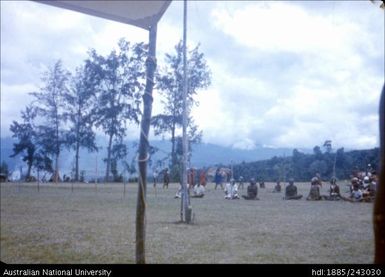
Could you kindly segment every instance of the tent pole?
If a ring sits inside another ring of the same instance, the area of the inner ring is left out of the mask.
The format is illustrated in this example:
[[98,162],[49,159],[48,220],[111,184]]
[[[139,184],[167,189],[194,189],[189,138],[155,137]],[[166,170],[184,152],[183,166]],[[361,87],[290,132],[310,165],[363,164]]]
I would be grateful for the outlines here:
[[146,190],[147,162],[149,155],[148,151],[149,145],[148,137],[149,135],[150,124],[152,109],[152,104],[153,100],[152,93],[154,85],[154,74],[156,66],[156,43],[157,25],[155,25],[150,27],[149,32],[149,44],[148,57],[146,61],[146,79],[145,92],[143,96],[143,113],[140,126],[141,128],[139,146],[138,162],[139,172],[138,189],[136,215],[136,263],[141,264],[145,264],[145,237],[146,219],[145,215],[146,209]]
[[191,217],[191,207],[189,207],[189,195],[187,185],[187,153],[188,149],[187,126],[187,117],[188,113],[187,108],[187,64],[186,44],[187,36],[187,0],[184,0],[183,25],[183,153],[182,176],[182,197],[181,202],[182,200],[181,210],[182,208],[181,214],[182,220],[186,221],[186,223],[190,223]]

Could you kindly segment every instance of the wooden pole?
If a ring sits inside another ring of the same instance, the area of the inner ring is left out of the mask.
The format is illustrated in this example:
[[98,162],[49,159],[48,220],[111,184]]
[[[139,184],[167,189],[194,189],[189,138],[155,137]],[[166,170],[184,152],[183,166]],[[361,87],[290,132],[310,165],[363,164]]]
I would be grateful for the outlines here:
[[374,206],[373,220],[375,240],[375,257],[374,262],[377,264],[385,264],[385,207],[384,203],[385,199],[385,140],[385,83],[384,85],[380,101],[380,122],[379,126],[380,132],[380,168],[379,181],[377,185],[376,199]]
[[187,222],[185,223],[190,223],[191,219],[191,210],[187,185],[187,156],[188,148],[187,125],[187,117],[188,115],[187,106],[187,55],[186,51],[187,45],[186,47],[187,33],[187,0],[184,0],[183,26],[183,152],[182,175],[182,195],[181,202],[182,200],[181,209],[181,220]]
[[146,81],[145,92],[143,96],[143,113],[140,127],[141,129],[140,134],[139,149],[138,164],[139,172],[138,189],[136,215],[136,263],[141,264],[145,264],[145,232],[146,224],[145,226],[146,198],[146,191],[147,161],[149,157],[148,151],[149,145],[148,137],[149,133],[153,99],[152,94],[154,83],[154,73],[156,66],[156,43],[157,25],[155,25],[150,27],[149,32],[149,44],[148,57],[146,61]]
[[95,174],[96,174],[95,181],[95,192],[97,192],[97,188],[98,172],[98,152],[96,152],[96,159]]
[[40,190],[40,185],[39,187],[40,183],[40,171],[38,168],[37,173],[37,185],[38,193]]

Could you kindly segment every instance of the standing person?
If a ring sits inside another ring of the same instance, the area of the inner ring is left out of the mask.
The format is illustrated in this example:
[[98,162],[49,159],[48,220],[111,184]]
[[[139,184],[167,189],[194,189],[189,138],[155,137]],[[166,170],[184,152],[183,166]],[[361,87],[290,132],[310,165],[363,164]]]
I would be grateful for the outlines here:
[[166,168],[165,170],[164,168],[163,181],[163,189],[166,188],[168,189],[168,187],[170,179],[168,171],[168,168]]
[[189,188],[193,188],[195,185],[195,172],[194,168],[189,168],[191,169],[187,169],[188,175],[188,180]]
[[203,186],[204,188],[206,185],[206,175],[205,168],[202,168],[201,172],[200,173],[199,180],[199,184]]
[[220,172],[220,168],[217,168],[214,179],[215,183],[215,190],[216,190],[218,185],[220,185],[223,190],[222,180],[222,176]]
[[247,195],[242,195],[242,197],[246,200],[259,200],[258,196],[257,198],[258,192],[258,187],[254,178],[251,178],[249,186],[247,188]]
[[242,188],[243,191],[244,185],[244,181],[243,176],[240,176],[239,179],[239,188]]
[[154,169],[153,174],[153,187],[156,188],[157,183],[158,173],[157,169]]
[[298,200],[302,198],[302,195],[297,193],[297,188],[294,184],[294,179],[292,178],[289,179],[289,184],[285,189],[285,197],[282,199],[287,200]]

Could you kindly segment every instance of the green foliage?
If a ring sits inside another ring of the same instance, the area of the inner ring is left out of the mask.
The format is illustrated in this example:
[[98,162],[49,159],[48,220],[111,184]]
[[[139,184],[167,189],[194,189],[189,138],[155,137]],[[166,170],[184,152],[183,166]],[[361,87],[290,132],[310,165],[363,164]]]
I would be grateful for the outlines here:
[[76,75],[71,78],[70,88],[64,96],[67,103],[67,108],[65,112],[65,117],[68,121],[69,129],[67,133],[66,141],[67,141],[66,145],[75,151],[75,160],[74,177],[75,181],[79,181],[79,152],[80,148],[86,148],[89,152],[97,151],[97,147],[95,143],[95,133],[92,128],[95,118],[93,115],[93,111],[97,105],[95,90],[95,83],[91,77],[91,71],[88,65],[76,70]]
[[71,74],[64,68],[60,60],[54,64],[54,66],[44,73],[42,80],[44,84],[40,91],[31,93],[31,94],[35,99],[32,106],[36,109],[38,126],[36,126],[37,139],[37,143],[43,150],[44,156],[50,155],[55,161],[55,170],[57,174],[59,170],[58,165],[59,156],[62,149],[67,144],[66,137],[67,136],[65,126],[66,117],[65,112],[68,108],[65,96],[68,92],[68,82]]
[[105,56],[97,54],[95,50],[91,50],[89,54],[89,58],[86,62],[86,66],[90,72],[90,79],[97,92],[97,99],[98,103],[93,112],[95,115],[95,126],[100,127],[109,138],[109,143],[107,147],[106,172],[105,180],[108,180],[111,166],[111,153],[114,139],[121,141],[126,134],[126,124],[129,122],[139,123],[140,107],[141,99],[144,87],[145,75],[145,60],[147,53],[145,43],[131,44],[123,39],[118,42],[119,52],[113,50],[109,55]]
[[0,174],[5,174],[3,175],[8,176],[9,172],[8,164],[4,161],[2,161],[0,168]]
[[[164,108],[162,113],[153,117],[151,123],[154,128],[156,135],[165,134],[170,134],[170,139],[172,144],[171,155],[171,169],[170,176],[173,181],[178,181],[180,173],[180,153],[177,152],[177,144],[180,139],[177,134],[183,127],[183,53],[182,40],[175,47],[175,52],[172,54],[166,54],[166,66],[162,68],[157,74],[157,87],[163,97],[162,101]],[[189,145],[200,142],[202,134],[198,129],[190,115],[191,108],[199,103],[194,97],[197,93],[199,89],[206,88],[211,84],[211,74],[204,57],[204,53],[199,52],[199,45],[192,50],[188,52],[187,57],[188,87],[187,94],[187,112],[188,116],[187,123],[187,129],[189,140]]]
[[22,122],[13,121],[10,127],[11,132],[13,133],[12,137],[17,139],[17,141],[13,146],[13,154],[9,157],[14,157],[20,155],[22,156],[22,160],[27,163],[27,170],[26,179],[29,179],[31,172],[32,167],[34,167],[38,170],[52,171],[52,161],[47,155],[45,149],[45,145],[41,143],[42,138],[38,131],[35,123],[35,119],[37,115],[37,109],[31,105],[28,105],[25,110],[21,112]]
[[255,178],[259,181],[282,181],[291,177],[298,181],[309,181],[316,173],[320,173],[322,180],[328,180],[334,175],[339,179],[346,179],[350,178],[353,171],[366,171],[368,163],[376,170],[379,166],[379,148],[375,148],[370,150],[356,150],[345,153],[343,148],[338,149],[335,153],[326,150],[323,154],[317,145],[314,149],[314,154],[306,154],[302,153],[295,148],[291,157],[273,157],[272,159],[247,163],[243,162],[234,166],[234,176],[236,179],[242,176],[247,180],[251,178]]

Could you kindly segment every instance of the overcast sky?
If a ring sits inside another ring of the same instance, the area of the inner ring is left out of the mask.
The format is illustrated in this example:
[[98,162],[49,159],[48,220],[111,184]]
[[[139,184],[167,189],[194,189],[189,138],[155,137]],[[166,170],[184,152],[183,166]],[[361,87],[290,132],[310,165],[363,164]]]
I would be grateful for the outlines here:
[[[212,84],[208,89],[200,91],[197,97],[200,104],[192,113],[202,132],[204,142],[246,149],[261,145],[277,147],[312,147],[330,139],[335,147],[365,149],[379,146],[378,113],[378,103],[384,79],[384,11],[369,1],[300,1],[296,2],[260,1],[233,2],[191,1],[188,5],[188,44],[192,47],[200,43],[212,73]],[[99,53],[106,54],[116,47],[119,38],[124,37],[131,42],[148,41],[148,33],[138,28],[33,2],[15,1],[1,1],[1,136],[10,136],[9,128],[11,121],[20,119],[20,111],[32,100],[28,93],[39,89],[41,74],[61,58],[65,67],[72,71],[87,57],[87,50],[94,47]],[[174,46],[182,37],[183,1],[173,1],[158,25],[157,53],[160,67],[165,53],[172,51]],[[154,114],[161,112],[159,94],[155,91]],[[132,126],[128,136],[136,140],[139,136],[139,128]]]

